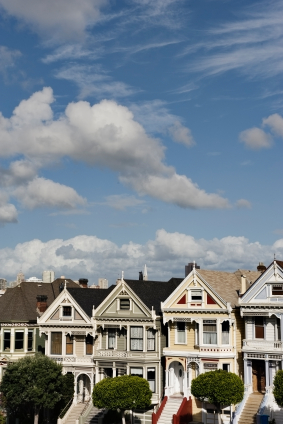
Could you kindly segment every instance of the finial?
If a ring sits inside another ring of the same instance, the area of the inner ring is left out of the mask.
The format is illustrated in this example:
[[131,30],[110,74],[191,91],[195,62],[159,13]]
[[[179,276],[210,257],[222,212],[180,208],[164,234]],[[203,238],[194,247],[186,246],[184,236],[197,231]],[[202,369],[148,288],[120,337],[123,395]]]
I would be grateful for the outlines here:
[[65,289],[66,291],[67,285],[66,287],[67,282],[65,278],[64,290]]
[[122,271],[122,280],[124,280],[124,271]]

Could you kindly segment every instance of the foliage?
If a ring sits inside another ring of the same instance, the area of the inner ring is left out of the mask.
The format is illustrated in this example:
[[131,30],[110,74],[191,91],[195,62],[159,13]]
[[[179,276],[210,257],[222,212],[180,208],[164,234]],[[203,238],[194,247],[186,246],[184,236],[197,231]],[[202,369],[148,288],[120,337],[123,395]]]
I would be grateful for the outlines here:
[[274,388],[273,393],[275,400],[278,405],[282,407],[283,405],[283,371],[281,370],[279,370],[276,374],[273,382]]
[[93,397],[93,404],[99,408],[105,408],[115,410],[119,409],[122,410],[137,408],[143,408],[150,405],[152,393],[149,387],[148,381],[140,377],[134,376],[126,375],[124,376],[104,379],[94,386],[92,397]]
[[221,370],[216,370],[201,374],[197,378],[192,381],[191,390],[192,394],[201,401],[207,400],[211,403],[215,405],[219,413],[221,409],[221,405],[227,405],[236,404],[242,401],[244,393],[244,385],[241,379],[236,374]]
[[60,401],[65,402],[66,388],[70,379],[62,375],[62,367],[52,360],[41,354],[37,354],[34,356],[28,356],[21,359],[8,365],[0,386],[0,390],[4,395],[6,407],[14,414],[21,416],[29,416],[32,410],[36,415],[43,408],[48,408],[53,409]]

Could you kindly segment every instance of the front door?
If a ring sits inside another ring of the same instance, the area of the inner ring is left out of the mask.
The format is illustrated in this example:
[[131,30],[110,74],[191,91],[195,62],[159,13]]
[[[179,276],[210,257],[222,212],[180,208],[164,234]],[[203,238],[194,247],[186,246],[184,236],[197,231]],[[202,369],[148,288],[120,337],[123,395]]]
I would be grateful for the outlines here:
[[253,392],[256,392],[265,393],[265,388],[266,384],[265,377],[265,361],[253,360],[252,363],[252,376],[253,388]]

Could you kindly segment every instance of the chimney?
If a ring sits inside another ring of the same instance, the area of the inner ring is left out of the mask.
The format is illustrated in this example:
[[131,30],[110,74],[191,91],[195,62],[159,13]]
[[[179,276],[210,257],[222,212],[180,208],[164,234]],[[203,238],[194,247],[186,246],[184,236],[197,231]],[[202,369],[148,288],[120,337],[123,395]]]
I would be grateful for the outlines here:
[[88,279],[82,278],[79,279],[79,284],[81,288],[88,288]]
[[37,303],[36,305],[38,310],[42,313],[46,311],[47,307],[47,296],[45,295],[36,295]]
[[144,281],[148,281],[148,277],[146,264],[144,267],[143,279]]
[[266,270],[266,266],[261,262],[259,262],[259,265],[257,267],[257,271],[261,272],[262,273]]
[[241,295],[243,295],[246,291],[247,290],[246,283],[246,277],[245,275],[241,275]]
[[141,270],[139,273],[139,280],[143,280],[143,274]]
[[[190,274],[190,273],[193,269],[194,268],[194,264],[193,262],[191,263],[187,263],[189,264],[185,266],[185,277]],[[195,263],[195,269],[200,269],[200,266],[197,265],[197,263]]]

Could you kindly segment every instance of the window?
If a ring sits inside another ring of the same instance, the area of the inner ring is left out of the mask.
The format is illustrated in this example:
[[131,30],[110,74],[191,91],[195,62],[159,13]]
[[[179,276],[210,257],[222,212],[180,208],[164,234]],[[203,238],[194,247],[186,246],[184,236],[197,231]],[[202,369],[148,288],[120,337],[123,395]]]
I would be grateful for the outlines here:
[[113,329],[109,328],[108,331],[108,349],[115,349],[116,345],[116,329]]
[[63,306],[63,316],[66,317],[71,317],[72,315],[72,307],[70,306]]
[[224,363],[222,365],[222,369],[225,371],[229,372],[230,370],[230,364]]
[[86,338],[86,355],[92,355],[93,353],[93,337],[91,335],[87,335]]
[[155,372],[156,374],[155,368],[147,368],[147,380],[149,383],[150,389],[154,394],[155,390]]
[[203,343],[206,344],[217,344],[217,332],[216,321],[214,320],[203,320]]
[[69,335],[67,335],[66,338],[66,355],[72,355],[73,353],[73,337]]
[[155,349],[155,330],[151,329],[150,328],[147,332],[147,350],[150,351],[154,351]]
[[177,322],[177,343],[185,343],[186,341],[185,326],[185,322]]
[[281,321],[278,317],[277,319],[277,339],[275,340],[281,340]]
[[120,299],[120,310],[129,310],[130,308],[130,299]]
[[229,331],[230,327],[229,325],[229,321],[224,321],[222,324],[222,344],[229,344]]
[[199,346],[199,324],[195,322],[195,345],[198,346]]
[[281,285],[273,285],[272,288],[272,295],[275,296],[283,296],[283,286]]
[[4,341],[3,350],[6,351],[10,351],[11,335],[10,331],[4,331]]
[[191,293],[191,300],[194,301],[202,301],[202,290],[192,290]]
[[60,332],[51,332],[51,354],[55,354],[60,355],[62,354],[62,333]]
[[218,367],[217,363],[205,363],[203,364],[204,374],[205,372],[214,371],[218,369]]
[[16,331],[15,334],[15,350],[23,350],[24,348],[24,331]]
[[130,327],[130,349],[133,351],[142,351],[143,349],[143,327]]
[[28,330],[28,351],[32,351],[33,349],[33,330]]
[[137,376],[143,378],[143,368],[132,368],[131,366],[130,371],[130,375],[135,376]]
[[255,317],[255,338],[258,339],[256,338],[264,339],[264,318],[259,316],[260,317]]

